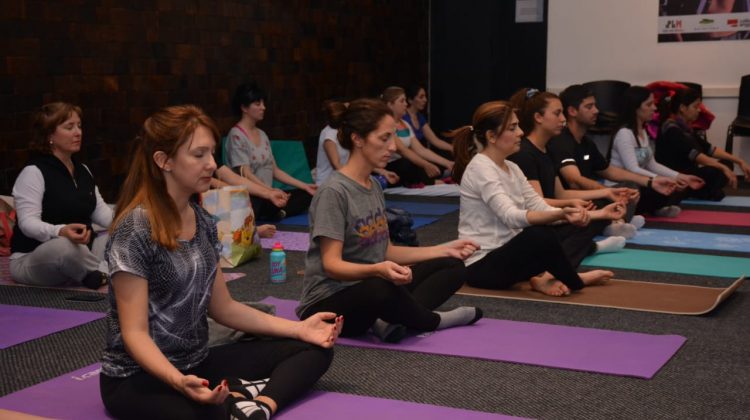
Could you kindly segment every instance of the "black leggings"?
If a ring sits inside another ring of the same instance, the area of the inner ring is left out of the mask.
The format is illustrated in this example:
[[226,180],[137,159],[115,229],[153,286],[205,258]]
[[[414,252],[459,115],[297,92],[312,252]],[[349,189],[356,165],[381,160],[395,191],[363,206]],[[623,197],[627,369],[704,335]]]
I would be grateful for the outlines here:
[[423,168],[416,165],[407,159],[403,157],[387,164],[386,169],[395,172],[399,177],[398,185],[405,185],[407,186],[420,183],[427,185],[434,185],[434,179],[427,175],[427,174]]
[[572,290],[581,289],[584,285],[563,251],[560,241],[552,228],[548,226],[532,226],[526,228],[505,244],[489,253],[485,257],[467,267],[467,282],[470,286],[488,289],[506,289],[521,281],[526,281],[537,275],[548,272],[561,281]]
[[446,257],[421,262],[411,267],[413,278],[410,284],[399,286],[380,278],[368,278],[310,306],[302,315],[302,320],[315,313],[324,311],[333,312],[344,316],[344,324],[342,336],[357,336],[366,333],[376,319],[381,319],[389,323],[398,324],[420,331],[434,331],[438,326],[440,318],[433,310],[450,298],[464,283],[466,271],[462,260]]
[[703,179],[705,184],[700,190],[688,190],[689,197],[705,200],[719,201],[723,199],[725,195],[723,189],[728,183],[728,179],[721,170],[713,167],[705,166],[700,166],[688,172]]
[[[251,341],[242,341],[209,349],[209,356],[196,367],[186,370],[183,374],[192,374],[209,381],[209,386],[214,389],[225,377],[236,377],[248,380],[270,378],[268,384],[260,394],[274,400],[281,409],[310,389],[313,385],[327,370],[332,360],[334,351],[298,341],[286,339],[260,339]],[[100,389],[103,402],[110,415],[120,419],[228,419],[228,413],[223,405],[206,405],[193,401],[159,379],[142,371],[125,378],[114,378],[100,374]]]
[[659,193],[650,188],[642,187],[640,190],[640,199],[636,210],[638,214],[653,214],[654,211],[666,206],[675,205],[679,205],[682,200],[687,194],[687,190],[683,191],[677,191],[667,196]]
[[[287,216],[292,216],[304,213],[308,211],[312,198],[306,191],[299,189],[287,191],[290,195],[286,206],[283,208]],[[266,221],[276,221],[280,208],[276,206],[269,200],[251,195],[251,201],[256,219]]]
[[587,226],[581,227],[569,224],[554,225],[553,229],[557,235],[564,252],[573,267],[577,268],[585,257],[592,254],[596,251],[596,245],[592,239],[601,234],[606,226],[610,224],[611,220],[596,220],[590,222]]

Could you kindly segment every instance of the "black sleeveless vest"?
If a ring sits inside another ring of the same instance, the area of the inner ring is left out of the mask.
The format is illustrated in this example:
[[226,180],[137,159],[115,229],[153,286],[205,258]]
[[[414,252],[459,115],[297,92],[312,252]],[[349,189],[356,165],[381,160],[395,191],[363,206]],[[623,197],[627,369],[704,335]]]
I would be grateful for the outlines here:
[[[40,155],[34,157],[29,161],[28,166],[36,166],[42,173],[44,180],[44,190],[41,220],[54,225],[76,223],[84,224],[91,228],[91,216],[96,207],[95,182],[90,172],[80,163],[73,159],[74,173],[72,177],[68,170],[60,160],[52,155]],[[41,242],[25,236],[16,223],[11,242],[11,251],[27,253],[33,251]]]

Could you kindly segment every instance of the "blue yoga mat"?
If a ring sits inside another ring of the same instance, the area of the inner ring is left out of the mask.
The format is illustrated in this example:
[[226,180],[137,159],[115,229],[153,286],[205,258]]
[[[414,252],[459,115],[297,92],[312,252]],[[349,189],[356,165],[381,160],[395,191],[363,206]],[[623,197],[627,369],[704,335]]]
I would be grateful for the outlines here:
[[459,210],[459,205],[446,203],[428,203],[416,202],[394,201],[386,200],[386,206],[390,208],[399,208],[407,211],[415,215],[444,215]]
[[[308,213],[298,215],[289,217],[288,217],[277,223],[279,225],[309,226]],[[414,223],[413,228],[418,228],[432,223],[438,220],[438,218],[432,217],[412,217]]]
[[643,250],[629,249],[623,249],[622,251],[611,253],[597,254],[584,259],[581,265],[611,268],[619,268],[648,271],[664,272],[721,277],[735,279],[750,272],[750,258],[731,257]]
[[[628,240],[627,242],[632,244],[658,246],[692,249],[699,249],[723,251],[744,252],[750,253],[750,235],[728,234],[711,233],[687,231],[654,229],[641,229],[634,238]],[[604,237],[598,237],[594,239],[599,240],[604,239]]]
[[684,200],[683,199],[682,203],[695,205],[718,206],[748,207],[750,207],[750,196],[727,196],[720,201],[694,200],[696,199]]

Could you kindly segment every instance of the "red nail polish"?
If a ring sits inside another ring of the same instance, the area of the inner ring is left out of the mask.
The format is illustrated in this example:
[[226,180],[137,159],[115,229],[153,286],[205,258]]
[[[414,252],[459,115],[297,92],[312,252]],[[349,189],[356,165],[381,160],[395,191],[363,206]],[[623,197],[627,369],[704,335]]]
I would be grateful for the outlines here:
[[207,380],[204,380],[202,383],[202,385],[207,387],[209,384]]

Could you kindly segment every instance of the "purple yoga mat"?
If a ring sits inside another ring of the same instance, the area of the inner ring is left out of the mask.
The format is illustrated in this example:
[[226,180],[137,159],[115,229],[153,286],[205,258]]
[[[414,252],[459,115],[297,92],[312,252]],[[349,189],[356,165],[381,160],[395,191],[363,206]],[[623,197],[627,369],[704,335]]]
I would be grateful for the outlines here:
[[100,364],[97,363],[67,374],[13,393],[0,398],[0,408],[39,416],[62,419],[85,419],[90,420],[109,419],[100,397],[99,380]]
[[477,420],[518,419],[516,417],[438,406],[395,400],[381,399],[369,397],[327,392],[312,392],[308,396],[279,413],[274,419],[283,420],[302,420],[313,419],[346,420],[354,419],[363,420],[401,419],[416,420],[450,419]]
[[264,249],[271,249],[276,242],[280,242],[286,251],[307,251],[310,245],[309,238],[310,234],[307,232],[295,232],[277,231],[273,238],[261,238],[261,244]]
[[[312,419],[316,418],[336,420],[363,419],[408,419],[412,420],[449,418],[473,420],[512,419],[513,417],[446,407],[336,393],[312,392],[280,413],[275,419],[283,420]],[[99,384],[100,364],[95,364],[73,372],[16,392],[0,398],[0,408],[34,415],[64,419],[76,419],[99,420],[109,419],[100,397]]]
[[[484,318],[472,326],[454,328],[408,337],[397,344],[384,343],[371,335],[358,339],[339,338],[337,344],[358,347],[386,349],[465,357],[583,371],[650,379],[663,367],[685,342],[686,338],[675,335],[657,335],[555,325]],[[296,319],[294,312],[297,302],[269,297],[262,301],[275,305],[277,315],[285,318]]]
[[0,305],[0,350],[5,348],[96,320],[104,317],[105,313],[65,310],[44,308],[10,305]]

